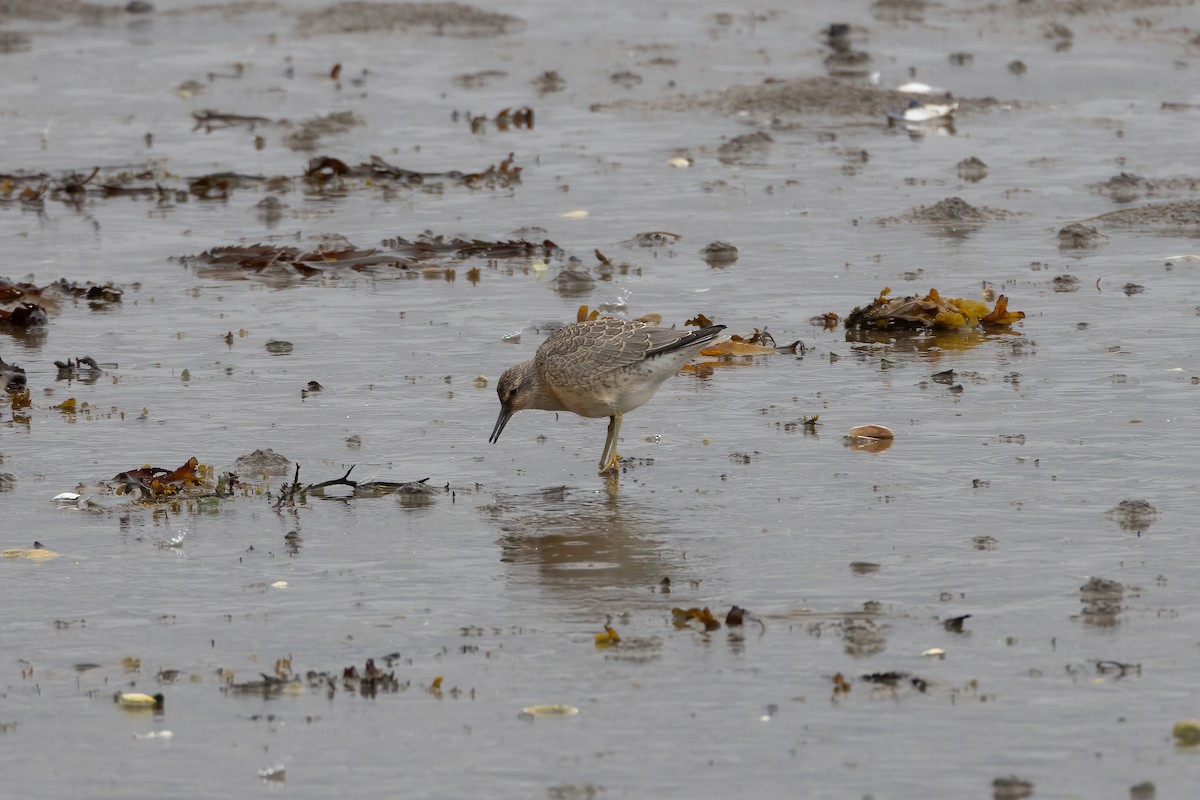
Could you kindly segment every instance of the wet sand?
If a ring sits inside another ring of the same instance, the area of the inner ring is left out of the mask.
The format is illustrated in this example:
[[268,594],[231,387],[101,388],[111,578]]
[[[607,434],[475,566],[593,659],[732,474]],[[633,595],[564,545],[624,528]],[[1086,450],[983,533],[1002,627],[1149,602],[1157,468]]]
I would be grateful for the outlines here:
[[[30,797],[212,796],[283,790],[298,796],[697,797],[1185,797],[1193,784],[1195,752],[1172,741],[1172,725],[1190,716],[1200,564],[1190,515],[1200,471],[1187,454],[1196,448],[1197,174],[1188,172],[1197,113],[1194,5],[1114,2],[812,4],[754,12],[708,3],[501,6],[156,2],[145,10],[56,2],[0,4],[0,64],[4,69],[0,226],[10,257],[0,276],[44,286],[58,279],[122,289],[121,298],[58,297],[40,328],[0,331],[0,358],[25,370],[30,406],[0,405],[0,542],[5,660],[0,716],[11,792]],[[615,485],[594,474],[605,422],[527,410],[490,446],[496,379],[584,305],[678,325],[700,313],[742,335],[759,328],[808,348],[679,374],[622,424],[625,470]],[[350,478],[427,486],[352,498],[345,486],[276,502],[293,466],[227,498],[138,499],[112,491],[114,475],[149,464],[172,471],[193,456],[220,476],[251,450],[271,447],[299,465],[301,484]],[[866,304],[886,286],[896,295],[1004,296],[1027,317],[1005,331],[866,335],[809,321]],[[888,125],[908,101],[895,87],[913,79],[950,92],[959,106],[952,126]],[[897,438],[878,453],[845,447],[841,434],[864,422],[890,426]],[[273,256],[251,266],[212,259],[213,249],[265,244]],[[119,707],[116,692],[163,693],[162,712]],[[711,608],[719,628],[673,615],[674,608]],[[101,369],[61,374],[53,363],[87,356]],[[722,240],[738,255],[711,267],[704,249]],[[539,716],[523,708],[567,703],[577,716]],[[724,623],[733,605],[750,612],[741,627]],[[58,557],[29,557],[35,540]],[[89,503],[50,500],[77,490]],[[368,658],[385,674],[364,681]]]

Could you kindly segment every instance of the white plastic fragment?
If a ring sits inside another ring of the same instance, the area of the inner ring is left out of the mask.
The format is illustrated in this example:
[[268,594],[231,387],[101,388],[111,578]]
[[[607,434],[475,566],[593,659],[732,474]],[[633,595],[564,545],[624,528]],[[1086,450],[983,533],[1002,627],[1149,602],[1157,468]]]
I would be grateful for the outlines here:
[[277,765],[259,770],[257,775],[264,781],[286,781],[286,768],[282,763]]
[[138,740],[155,739],[168,739],[172,738],[174,734],[169,730],[162,730],[160,731],[151,731],[143,733],[134,733],[133,737]]
[[579,709],[573,706],[564,704],[543,704],[539,705],[528,706],[522,709],[522,713],[537,716],[574,716],[579,714]]

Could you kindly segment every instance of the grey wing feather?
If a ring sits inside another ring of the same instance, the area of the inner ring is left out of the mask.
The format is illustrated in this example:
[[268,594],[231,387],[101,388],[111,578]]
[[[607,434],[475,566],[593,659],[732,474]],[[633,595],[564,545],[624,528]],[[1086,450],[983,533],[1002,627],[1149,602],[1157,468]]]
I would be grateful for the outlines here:
[[690,330],[648,329],[651,340],[651,348],[646,354],[647,358],[694,346],[702,346],[713,340],[727,326],[721,325],[716,325],[697,330]]
[[640,362],[651,347],[651,341],[646,324],[607,319],[600,319],[563,328],[551,335],[539,349],[535,357],[540,368],[549,374],[562,376],[583,375],[595,376],[618,370]]
[[638,364],[649,358],[710,342],[725,326],[714,326],[700,330],[677,330],[651,327],[645,323],[610,319],[600,319],[567,327],[552,334],[537,351],[536,358],[540,369],[549,374],[566,378],[582,375],[594,378],[615,372]]

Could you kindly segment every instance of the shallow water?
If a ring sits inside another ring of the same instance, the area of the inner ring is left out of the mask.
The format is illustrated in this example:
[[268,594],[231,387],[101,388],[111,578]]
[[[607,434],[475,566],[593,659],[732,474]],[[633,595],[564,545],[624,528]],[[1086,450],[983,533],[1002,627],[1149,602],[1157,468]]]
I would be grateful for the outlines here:
[[[1197,110],[1164,111],[1161,102],[1197,103],[1188,7],[1103,3],[1080,15],[1044,2],[1021,14],[951,3],[896,23],[881,8],[816,2],[755,17],[715,3],[613,4],[564,15],[555,3],[506,4],[524,26],[501,35],[299,34],[294,4],[207,11],[161,2],[153,15],[2,20],[30,37],[30,49],[0,54],[7,81],[1,172],[79,170],[154,162],[167,182],[219,171],[295,177],[274,223],[255,209],[267,188],[239,188],[225,200],[89,198],[82,204],[0,202],[9,276],[117,283],[125,301],[102,312],[67,302],[38,336],[0,335],[0,357],[26,368],[33,399],[27,426],[0,410],[0,469],[16,479],[0,496],[0,548],[43,545],[63,555],[51,561],[0,560],[5,664],[0,703],[7,782],[18,797],[158,797],[285,792],[299,796],[548,797],[990,797],[996,777],[1032,782],[1034,797],[1121,797],[1146,780],[1164,797],[1188,796],[1197,753],[1173,745],[1170,726],[1191,715],[1199,566],[1190,516],[1196,485],[1196,263],[1164,258],[1196,252],[1199,227],[1140,230],[1097,224],[1106,237],[1095,250],[1060,251],[1057,230],[1122,206],[1088,187],[1124,171],[1159,180],[1187,175]],[[543,412],[520,413],[491,446],[498,373],[535,352],[547,327],[574,319],[579,304],[619,303],[677,325],[700,311],[744,334],[760,326],[809,350],[676,377],[624,422],[619,488],[594,475],[605,422]],[[527,258],[459,263],[453,282],[389,269],[229,281],[177,257],[270,239],[304,248],[333,233],[363,248],[429,230],[452,237],[551,239],[596,275],[595,249],[630,266],[581,296],[554,290],[562,258],[540,274]],[[907,136],[874,117],[780,111],[739,115],[702,99],[729,86],[824,75],[823,26],[845,21],[887,87],[910,77],[1002,104],[961,113],[954,135]],[[425,505],[398,498],[317,498],[277,512],[266,495],[152,508],[100,493],[90,509],[58,507],[49,498],[147,463],[172,469],[193,456],[221,471],[260,446],[301,464],[301,481],[426,479],[440,491]],[[977,297],[985,281],[1028,315],[1011,333],[857,341],[808,320],[866,303],[882,289]],[[418,191],[349,183],[345,194],[313,193],[300,178],[308,158],[327,153],[354,165],[375,155],[414,171],[480,170],[512,153],[525,173],[513,189]],[[404,690],[369,698],[341,689],[271,697],[224,692],[218,669],[248,682],[290,655],[293,672],[340,670],[391,653]],[[953,196],[1012,215],[969,230],[880,220]],[[348,109],[364,121],[306,153],[283,144],[300,120]],[[672,624],[671,607],[750,608],[754,622],[709,633]],[[488,113],[527,104],[537,112],[534,129],[475,134],[451,112]],[[193,132],[192,110],[288,118],[294,125]],[[867,421],[896,429],[895,445],[876,455],[845,448],[842,432]],[[1095,575],[1125,584],[1116,614],[1088,614],[1079,588]],[[1147,499],[1159,514],[1139,536],[1105,514],[1124,498]],[[111,365],[94,384],[58,381],[52,361],[86,355]],[[720,161],[718,146],[762,127],[774,142],[737,164]],[[117,689],[165,693],[162,714],[124,712],[111,701]],[[716,238],[739,247],[737,264],[714,270],[698,253]],[[860,677],[894,670],[924,679],[927,688],[876,686]],[[523,717],[520,709],[545,702],[579,707],[571,718]],[[1075,32],[1071,49],[1058,53],[1042,29],[1055,20]],[[954,165],[972,155],[989,165],[984,181],[959,180]],[[654,229],[682,237],[656,249],[621,243]],[[567,88],[540,96],[530,82],[557,69]],[[487,69],[507,73],[474,90],[452,79]],[[71,396],[96,410],[71,416],[51,408]],[[594,644],[607,622],[623,637],[616,648]],[[1052,278],[1078,276],[1077,292],[1053,292]],[[1129,205],[1195,197],[1182,188]],[[292,341],[291,355],[269,355],[268,339]],[[630,89],[609,79],[623,69],[643,78]],[[962,393],[930,379],[953,368]],[[205,91],[182,99],[177,88],[191,78]],[[973,53],[970,66],[950,65],[950,52]],[[961,634],[940,621],[970,613]],[[1141,665],[1120,676],[1098,661]],[[794,423],[819,413],[816,434]],[[282,784],[257,774],[284,765]]]

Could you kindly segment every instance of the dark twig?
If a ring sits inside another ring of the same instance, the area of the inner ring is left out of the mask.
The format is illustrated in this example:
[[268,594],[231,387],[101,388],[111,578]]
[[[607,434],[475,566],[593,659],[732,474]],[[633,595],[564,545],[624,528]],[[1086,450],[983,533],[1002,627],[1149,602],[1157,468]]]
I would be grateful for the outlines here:
[[281,493],[273,508],[278,511],[285,503],[292,503],[297,492],[301,490],[298,479],[299,479],[300,464],[297,462],[293,482],[290,484],[285,483],[281,488]]
[[306,487],[306,491],[311,491],[323,489],[326,487],[336,485],[346,485],[353,489],[357,486],[357,482],[349,479],[349,475],[356,465],[352,465],[341,478],[310,485]]

